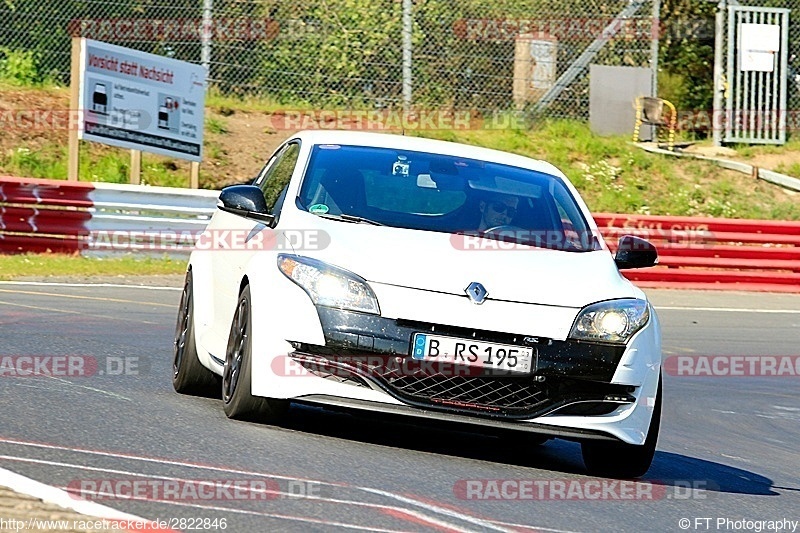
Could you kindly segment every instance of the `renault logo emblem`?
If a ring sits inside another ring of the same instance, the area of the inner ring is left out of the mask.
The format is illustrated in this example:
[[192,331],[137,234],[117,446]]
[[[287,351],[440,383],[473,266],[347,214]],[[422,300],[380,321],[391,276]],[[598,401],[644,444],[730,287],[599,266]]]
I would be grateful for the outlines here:
[[473,282],[465,289],[465,293],[469,296],[473,303],[478,304],[482,304],[485,300],[488,295],[488,292],[483,285],[477,282]]

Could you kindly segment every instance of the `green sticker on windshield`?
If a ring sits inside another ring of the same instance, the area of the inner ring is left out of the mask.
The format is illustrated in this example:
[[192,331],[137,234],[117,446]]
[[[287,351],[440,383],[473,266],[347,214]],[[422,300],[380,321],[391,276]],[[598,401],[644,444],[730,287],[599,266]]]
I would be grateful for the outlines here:
[[319,214],[324,214],[328,212],[329,211],[329,207],[327,205],[323,204],[315,204],[309,207],[309,211],[310,213]]

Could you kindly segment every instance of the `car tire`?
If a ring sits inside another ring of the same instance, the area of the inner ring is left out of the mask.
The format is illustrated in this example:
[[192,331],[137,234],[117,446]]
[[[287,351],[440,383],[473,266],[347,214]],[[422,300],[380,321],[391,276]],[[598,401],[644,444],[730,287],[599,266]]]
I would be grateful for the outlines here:
[[643,445],[633,445],[619,442],[589,441],[583,442],[581,446],[583,461],[590,474],[604,477],[619,478],[635,478],[643,476],[649,468],[654,457],[660,427],[662,394],[661,378],[659,378],[658,388],[655,405],[645,442]]
[[228,418],[243,420],[257,420],[269,422],[278,421],[285,413],[288,408],[288,401],[253,396],[251,392],[252,332],[251,294],[249,285],[246,285],[240,294],[230,330],[222,379],[222,393],[224,412]]
[[218,394],[219,388],[219,378],[212,372],[203,366],[199,361],[195,342],[193,296],[193,278],[191,269],[187,271],[179,308],[176,326],[173,351],[173,372],[172,381],[174,389],[180,393],[185,394],[209,396]]

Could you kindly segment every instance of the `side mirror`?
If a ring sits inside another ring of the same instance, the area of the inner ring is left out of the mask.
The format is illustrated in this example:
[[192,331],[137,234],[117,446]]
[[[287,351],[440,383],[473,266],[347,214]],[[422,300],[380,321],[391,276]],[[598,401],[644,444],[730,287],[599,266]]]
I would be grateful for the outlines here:
[[262,192],[259,187],[251,185],[233,185],[223,189],[220,194],[218,204],[219,209],[242,217],[259,221],[271,226],[275,220],[275,216],[268,213],[268,208]]
[[658,263],[658,256],[656,247],[648,241],[641,238],[629,235],[625,235],[619,239],[617,251],[615,255],[615,263],[619,269],[643,268],[653,266]]

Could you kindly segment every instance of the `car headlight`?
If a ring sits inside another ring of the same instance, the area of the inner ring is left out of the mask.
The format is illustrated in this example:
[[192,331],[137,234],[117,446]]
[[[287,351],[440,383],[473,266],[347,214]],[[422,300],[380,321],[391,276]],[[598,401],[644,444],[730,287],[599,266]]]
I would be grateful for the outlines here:
[[570,334],[570,338],[578,340],[586,340],[624,344],[638,331],[646,324],[649,318],[649,308],[646,300],[636,299],[621,299],[601,302],[590,305],[582,309],[575,321]]
[[280,271],[304,290],[316,305],[331,307],[374,314],[380,314],[377,298],[364,279],[352,273],[317,260],[305,257],[280,254],[277,260],[278,267]]

